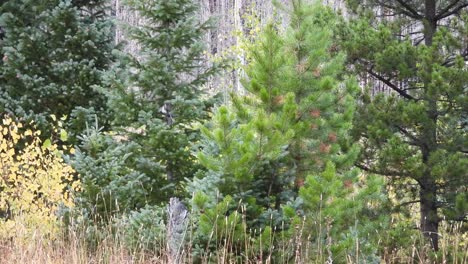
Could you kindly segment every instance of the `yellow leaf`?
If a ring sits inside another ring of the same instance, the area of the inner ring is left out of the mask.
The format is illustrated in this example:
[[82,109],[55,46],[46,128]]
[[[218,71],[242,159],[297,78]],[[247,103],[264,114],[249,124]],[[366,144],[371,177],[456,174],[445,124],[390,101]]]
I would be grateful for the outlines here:
[[68,133],[63,129],[60,131],[60,137],[61,141],[67,141],[68,137]]
[[20,138],[20,136],[16,133],[12,133],[11,136],[13,140],[14,143],[16,144]]
[[10,125],[12,121],[11,118],[5,118],[7,119],[3,119],[3,123],[5,126],[9,126]]
[[50,139],[46,139],[43,144],[42,147],[46,149],[50,147],[51,146],[51,142]]
[[12,169],[12,173],[9,174],[9,180],[13,182],[15,182],[17,179],[17,175],[16,173],[18,169],[16,168],[10,168]]
[[14,157],[15,154],[15,150],[14,149],[10,149],[7,151],[7,155],[10,157]]

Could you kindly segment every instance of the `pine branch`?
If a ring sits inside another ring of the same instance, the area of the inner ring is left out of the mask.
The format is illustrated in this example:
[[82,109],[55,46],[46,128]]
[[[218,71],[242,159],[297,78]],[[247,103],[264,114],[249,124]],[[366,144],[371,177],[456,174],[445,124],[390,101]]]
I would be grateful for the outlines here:
[[402,0],[397,0],[397,1],[404,9],[399,8],[396,6],[385,3],[383,2],[385,1],[377,1],[377,3],[386,8],[388,8],[395,11],[405,15],[414,19],[415,19],[419,20],[423,18],[418,12]]
[[397,2],[409,12],[412,14],[413,14],[413,18],[418,19],[422,19],[423,17],[423,16],[419,14],[416,10],[409,5],[406,0],[405,1],[401,0],[396,0]]
[[423,144],[417,137],[413,135],[408,131],[402,127],[395,125],[396,128],[403,134],[412,140],[413,141],[408,143],[410,143],[410,145],[418,146],[422,146]]
[[[461,1],[458,0],[456,0],[451,3],[437,15],[436,15],[435,19],[438,20],[440,20],[457,13],[462,9],[466,7],[468,7],[468,2],[462,4],[456,7],[455,6]],[[454,7],[455,7],[452,11],[451,9]]]
[[420,200],[414,200],[412,201],[404,202],[400,204],[396,205],[396,207],[397,209],[405,206],[417,203],[419,203],[422,201]]
[[382,76],[378,74],[371,69],[367,69],[366,71],[371,75],[381,81],[399,94],[405,98],[408,99],[417,101],[418,100],[414,97],[408,94],[403,90],[399,88],[398,87],[398,86],[392,83],[390,78],[385,78]]
[[382,175],[392,177],[403,177],[401,176],[409,177],[409,174],[404,173],[399,171],[382,171],[370,168],[365,165],[357,163],[356,162],[355,166],[365,171],[370,173]]
[[[450,67],[454,65],[455,61],[455,56],[451,56],[445,60],[441,65],[442,66]],[[468,49],[467,49],[461,54],[460,55],[464,61],[468,61]]]

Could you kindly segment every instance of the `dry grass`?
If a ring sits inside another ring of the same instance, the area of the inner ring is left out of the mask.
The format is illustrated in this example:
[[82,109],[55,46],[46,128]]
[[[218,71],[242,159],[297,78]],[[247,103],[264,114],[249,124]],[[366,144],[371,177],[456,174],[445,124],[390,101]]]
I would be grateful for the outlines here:
[[[30,237],[24,238],[25,231],[18,225],[13,236],[0,242],[0,264],[23,264],[27,263],[48,264],[62,263],[67,264],[96,264],[101,263],[105,264],[136,263],[167,263],[167,257],[163,248],[155,250],[159,253],[149,253],[142,250],[129,250],[118,235],[108,235],[99,240],[93,249],[87,244],[83,231],[70,231],[66,234],[52,239],[48,236],[35,233]],[[202,257],[201,263],[326,263],[329,250],[326,245],[313,255],[309,248],[315,247],[304,237],[304,230],[299,226],[294,238],[275,248],[271,247],[266,253],[252,251],[253,245],[246,239],[243,251],[248,253],[240,258],[235,253],[229,235],[225,241],[219,241],[217,250]],[[381,263],[398,264],[418,264],[435,263],[468,264],[468,247],[467,234],[462,232],[462,224],[450,225],[444,224],[441,229],[441,249],[438,255],[434,256],[428,247],[421,243],[419,238],[415,238],[412,246],[383,252]],[[184,251],[182,263],[193,263],[193,258],[190,245]],[[274,252],[283,252],[289,256],[275,262],[271,259]],[[349,256],[347,263],[366,263],[358,256]]]
[[95,250],[90,251],[83,239],[78,238],[50,240],[41,237],[37,237],[27,241],[17,241],[13,239],[9,241],[2,241],[0,248],[0,263],[4,264],[14,264],[32,263],[36,264],[49,263],[79,264],[92,263],[164,263],[160,258],[139,252],[132,252],[127,249],[120,243],[116,243],[112,239],[107,239],[100,242]]

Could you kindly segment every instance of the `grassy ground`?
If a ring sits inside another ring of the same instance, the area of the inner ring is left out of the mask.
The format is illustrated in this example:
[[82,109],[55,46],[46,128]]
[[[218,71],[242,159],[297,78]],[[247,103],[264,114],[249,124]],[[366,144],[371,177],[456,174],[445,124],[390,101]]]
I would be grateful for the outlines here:
[[[81,264],[94,263],[118,264],[123,263],[168,263],[168,259],[164,248],[157,249],[158,254],[145,252],[141,250],[128,250],[118,237],[109,235],[102,238],[91,251],[85,241],[84,236],[77,232],[69,232],[65,235],[53,238],[36,233],[28,234],[27,238],[24,231],[19,224],[13,236],[0,242],[0,264],[47,263]],[[413,244],[409,247],[390,250],[384,249],[380,263],[405,263],[412,264],[441,263],[468,264],[468,247],[467,234],[460,231],[460,226],[452,226],[444,225],[441,237],[441,249],[437,257],[430,253],[430,250],[415,239]],[[210,256],[206,256],[200,263],[209,263],[207,259],[211,258],[211,263],[273,263],[269,254],[244,257],[235,261],[229,244],[221,244],[219,249]],[[282,261],[282,263],[324,263],[324,261],[317,261],[317,256],[311,256],[307,251],[310,246],[303,242],[299,238],[290,245],[296,251],[293,257]],[[183,254],[181,263],[193,263],[190,246]],[[354,256],[348,258],[347,263],[366,263]],[[275,252],[282,250],[272,248],[269,252]],[[320,254],[327,255],[326,248]]]

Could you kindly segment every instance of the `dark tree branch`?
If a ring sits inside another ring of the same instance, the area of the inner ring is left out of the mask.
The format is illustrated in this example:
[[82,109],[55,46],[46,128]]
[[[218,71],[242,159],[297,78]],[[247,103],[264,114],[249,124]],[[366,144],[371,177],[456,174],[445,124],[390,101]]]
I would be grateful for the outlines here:
[[396,208],[401,208],[401,207],[417,203],[419,203],[422,201],[420,200],[416,200],[412,201],[404,202],[398,205],[396,205]]
[[380,75],[376,73],[371,69],[368,69],[367,72],[374,77],[381,81],[399,94],[405,98],[408,99],[417,101],[418,100],[414,97],[408,94],[403,90],[399,88],[398,87],[397,85],[393,84],[389,78],[385,78]]
[[423,16],[419,14],[416,10],[407,3],[409,1],[405,0],[396,0],[398,3],[410,13],[413,14],[414,17],[413,18],[419,19],[423,18]]
[[402,172],[396,171],[381,171],[370,168],[365,165],[357,163],[356,166],[357,167],[365,171],[370,173],[382,175],[392,177],[408,177],[409,175]]
[[454,7],[458,3],[459,3],[460,0],[454,0],[450,3],[436,15],[436,19],[437,18],[441,16],[450,11],[450,9]]
[[458,6],[455,6],[460,2],[459,0],[455,0],[439,13],[435,18],[436,20],[440,20],[452,15],[456,14],[461,10],[464,8],[468,7],[468,2],[463,3]]
[[[443,66],[449,67],[454,65],[455,58],[456,57],[452,56],[448,58],[440,65]],[[467,61],[468,59],[468,49],[466,49],[460,56],[462,57],[464,61]]]
[[422,37],[418,40],[414,42],[416,43],[413,45],[417,46],[421,44],[424,40],[426,38]]
[[[383,1],[377,1],[378,4],[384,7],[395,11],[405,15],[414,19],[415,19],[419,20],[423,18],[421,15],[408,5],[402,0],[397,0],[398,3],[404,7],[404,9],[399,8],[396,6],[388,4]],[[407,5],[409,8],[409,9],[406,7]]]
[[468,222],[468,215],[459,215],[461,216],[457,216],[449,219],[450,220],[460,222]]
[[413,135],[408,131],[402,127],[395,125],[395,126],[399,131],[412,140],[411,145],[418,146],[422,146],[422,144],[420,140],[415,136]]

